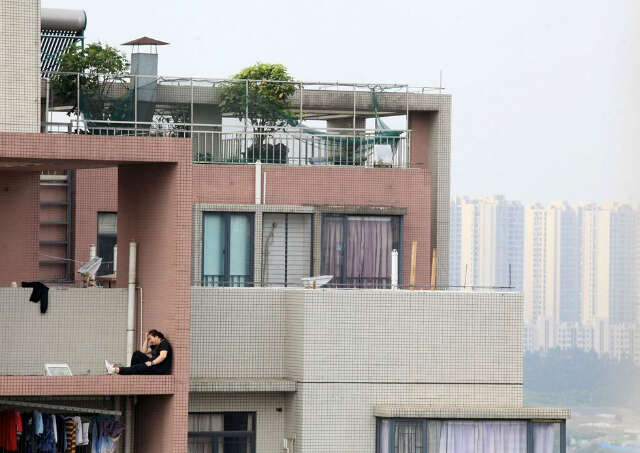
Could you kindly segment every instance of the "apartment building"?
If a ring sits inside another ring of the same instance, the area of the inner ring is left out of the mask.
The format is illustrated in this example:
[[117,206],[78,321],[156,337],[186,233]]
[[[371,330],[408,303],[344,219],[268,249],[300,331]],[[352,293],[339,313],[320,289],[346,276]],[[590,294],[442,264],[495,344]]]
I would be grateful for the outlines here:
[[[450,94],[400,85],[326,84],[296,82],[289,109],[326,126],[320,131],[298,125],[272,132],[231,123],[219,100],[226,85],[239,83],[249,93],[252,81],[163,77],[145,69],[157,67],[157,54],[134,50],[131,74],[120,75],[102,94],[102,108],[127,110],[123,120],[89,115],[87,103],[93,97],[78,74],[55,74],[55,52],[81,37],[87,19],[82,12],[47,10],[34,0],[3,2],[0,11],[0,100],[0,339],[4,360],[0,362],[0,409],[37,410],[47,413],[107,414],[119,417],[126,426],[122,451],[221,452],[394,452],[459,451],[456,442],[494,441],[501,452],[564,451],[567,410],[522,406],[522,296],[512,292],[456,292],[429,289],[448,285]],[[162,330],[172,343],[175,356],[170,376],[106,376],[102,359],[125,363],[143,332],[151,328]],[[96,276],[103,286],[86,288],[78,272],[94,253],[106,259]],[[49,287],[47,308],[28,302],[32,290],[11,285],[44,280]],[[72,77],[78,85],[75,99],[61,99],[52,88],[54,77]],[[381,132],[380,119],[405,114],[405,130]],[[328,287],[302,287],[302,277],[332,274]],[[67,364],[73,376],[43,376],[44,364]],[[72,102],[81,112],[62,123],[52,118]],[[139,46],[161,43],[147,38],[133,42]]]
[[467,197],[457,197],[451,202],[450,213],[450,283],[452,287],[496,287],[511,288],[515,291],[522,291],[523,273],[523,208],[520,203],[507,200],[502,196],[495,196],[478,199],[471,199]]

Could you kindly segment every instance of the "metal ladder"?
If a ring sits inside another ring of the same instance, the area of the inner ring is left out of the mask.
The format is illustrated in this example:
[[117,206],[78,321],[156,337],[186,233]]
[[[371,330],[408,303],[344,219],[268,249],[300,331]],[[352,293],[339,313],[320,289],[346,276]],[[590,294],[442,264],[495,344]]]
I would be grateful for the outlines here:
[[[72,254],[72,192],[73,174],[72,170],[61,171],[42,172],[40,176],[40,213],[39,242],[40,246],[39,275],[48,277],[39,279],[44,282],[69,282],[73,281]],[[45,210],[51,207],[55,208],[45,216]],[[54,230],[64,228],[63,235]],[[41,238],[55,236],[55,239],[43,239]]]

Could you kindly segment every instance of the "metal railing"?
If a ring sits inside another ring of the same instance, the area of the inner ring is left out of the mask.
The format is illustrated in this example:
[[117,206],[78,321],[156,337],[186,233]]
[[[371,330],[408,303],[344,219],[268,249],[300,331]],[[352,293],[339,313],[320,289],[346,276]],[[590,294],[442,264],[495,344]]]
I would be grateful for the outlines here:
[[[193,138],[193,163],[253,163],[259,160],[263,163],[293,165],[336,165],[405,168],[410,167],[410,141],[411,131],[403,131],[331,128],[331,130],[315,129],[311,132],[297,128],[276,131],[258,132],[241,127],[218,124],[209,124],[142,122],[134,123],[123,121],[72,120],[68,123],[56,122],[45,123],[43,128],[48,133],[57,133],[107,136]],[[399,135],[389,135],[390,131]]]
[[[195,163],[250,163],[259,159],[264,162],[294,165],[342,165],[396,167],[409,167],[410,149],[409,111],[424,108],[425,95],[442,94],[444,87],[413,87],[405,84],[259,80],[179,77],[152,75],[49,72],[44,77],[44,94],[46,119],[42,132],[98,135],[193,138]],[[275,103],[263,89],[270,85],[289,84],[288,101],[282,104]],[[73,111],[68,123],[51,122],[49,111]],[[390,116],[395,117],[392,121],[397,128],[394,134],[381,120]],[[326,128],[310,128],[302,125],[327,120]],[[279,126],[255,130],[257,124],[263,125],[275,121]],[[375,118],[375,128],[366,129],[368,119],[370,127]],[[215,107],[208,110],[201,107],[206,105]],[[435,97],[427,102],[440,102]]]

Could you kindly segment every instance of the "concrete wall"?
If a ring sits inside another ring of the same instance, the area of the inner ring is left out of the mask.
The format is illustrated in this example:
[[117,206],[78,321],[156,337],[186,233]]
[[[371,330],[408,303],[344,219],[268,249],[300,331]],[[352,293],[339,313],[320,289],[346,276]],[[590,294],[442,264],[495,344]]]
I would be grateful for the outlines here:
[[126,290],[110,289],[50,288],[49,293],[49,305],[46,313],[40,314],[40,304],[28,301],[32,291],[28,288],[0,288],[0,341],[3,357],[0,361],[0,375],[44,375],[44,363],[68,363],[74,375],[104,375],[104,358],[122,364],[126,359],[126,341],[127,299]]
[[[286,395],[284,436],[296,438],[296,452],[344,451],[373,451],[375,443],[374,406],[384,404],[417,404],[447,406],[515,407],[522,406],[522,296],[512,293],[483,293],[430,291],[322,290],[227,288],[221,289],[193,287],[192,292],[192,377],[215,379],[246,378],[285,378],[297,381],[297,392]],[[235,406],[221,394],[199,394],[198,411],[244,410],[242,405]],[[245,394],[243,401],[256,405],[258,394]]]
[[38,132],[40,128],[40,0],[3,0],[0,4],[0,58],[0,131]]
[[191,393],[189,401],[189,413],[204,412],[256,412],[256,452],[282,452],[282,441],[285,430],[285,409],[287,398],[283,393],[235,393],[213,394]]
[[[416,285],[421,288],[430,283],[431,266],[430,172],[424,169],[398,169],[343,167],[307,167],[264,165],[263,172],[267,180],[266,204],[259,208],[266,212],[270,206],[316,206],[320,209],[327,207],[346,207],[341,212],[349,214],[364,214],[363,208],[393,208],[404,209],[402,236],[402,268],[401,283],[409,284],[411,249],[412,242],[417,241],[416,272]],[[228,205],[242,211],[255,210],[255,167],[251,165],[193,165],[193,200],[195,204],[207,204],[207,210],[230,210]],[[201,245],[201,219],[195,218],[194,223],[194,279],[200,280],[199,264]],[[256,223],[256,250],[261,251],[261,225]],[[320,246],[318,241],[314,252],[319,268]],[[321,237],[321,222],[317,222],[316,237]],[[256,255],[254,264],[258,270],[260,256]],[[272,212],[287,212],[276,207]]]
[[7,286],[13,281],[18,282],[35,280],[38,274],[38,261],[39,245],[38,238],[39,216],[39,175],[35,172],[22,171],[18,172],[0,171],[0,206],[2,210],[0,214],[0,286]]

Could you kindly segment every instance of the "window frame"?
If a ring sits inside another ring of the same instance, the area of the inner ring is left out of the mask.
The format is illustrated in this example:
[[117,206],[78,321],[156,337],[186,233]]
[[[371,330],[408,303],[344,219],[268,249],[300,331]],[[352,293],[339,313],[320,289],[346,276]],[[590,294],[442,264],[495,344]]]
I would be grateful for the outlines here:
[[191,412],[191,414],[198,414],[219,415],[223,416],[227,414],[236,414],[240,413],[245,414],[252,418],[253,424],[253,431],[188,431],[188,438],[210,438],[212,453],[218,453],[218,443],[219,439],[230,438],[245,438],[249,440],[251,453],[256,453],[257,423],[257,416],[256,412],[230,411],[214,412]]
[[375,449],[376,453],[381,453],[380,436],[381,438],[381,423],[384,419],[389,421],[389,444],[387,447],[389,453],[395,453],[395,428],[397,422],[409,422],[422,423],[423,429],[423,438],[422,453],[427,453],[428,449],[427,438],[427,423],[430,421],[449,421],[486,422],[526,422],[527,426],[527,453],[534,453],[534,443],[533,426],[536,424],[559,424],[559,435],[560,453],[566,453],[566,420],[560,419],[539,420],[537,419],[499,419],[481,418],[467,419],[437,418],[432,417],[428,418],[419,417],[415,418],[401,417],[376,417]]
[[[101,247],[101,243],[100,238],[102,237],[115,238],[114,245],[117,245],[117,233],[118,211],[97,211],[96,216],[96,252],[97,256],[104,257],[103,251]],[[115,215],[116,221],[116,235],[108,234],[100,234],[100,215]],[[116,269],[114,268],[113,255],[112,256],[112,261],[108,263],[106,262],[102,263],[96,273],[97,276],[107,275],[111,273],[115,273]],[[111,269],[111,272],[108,270]]]
[[[261,229],[262,241],[261,248],[261,260],[263,268],[261,274],[261,284],[264,286],[277,286],[292,287],[301,286],[301,284],[289,282],[289,246],[289,220],[290,216],[308,216],[310,221],[309,252],[309,273],[308,277],[312,276],[314,272],[314,243],[315,225],[313,213],[285,212],[266,211],[262,213]],[[284,257],[284,282],[276,282],[274,285],[265,279],[265,270],[264,266],[265,260],[265,226],[268,222],[264,219],[270,215],[282,215],[285,219]]]
[[[402,263],[404,234],[404,215],[398,215],[360,214],[358,213],[323,213],[321,219],[320,247],[318,252],[320,255],[320,269],[324,268],[323,240],[324,234],[322,231],[325,227],[325,219],[330,218],[342,218],[342,230],[343,250],[341,259],[342,261],[341,266],[344,274],[340,278],[340,282],[335,276],[330,285],[338,283],[338,287],[361,288],[360,286],[347,286],[346,280],[347,270],[347,258],[348,236],[349,232],[348,227],[348,221],[350,217],[375,217],[390,218],[392,225],[392,237],[393,235],[394,221],[398,231],[397,249],[398,255],[398,286],[402,287],[402,275],[403,267]],[[381,288],[371,288],[375,290]]]
[[[248,273],[249,279],[242,287],[250,287],[254,286],[255,271],[254,266],[255,256],[255,213],[243,211],[217,211],[202,211],[201,222],[201,232],[202,236],[201,247],[201,259],[200,286],[225,287],[234,286],[230,279],[231,244],[230,225],[232,216],[243,216],[248,218],[250,236],[249,241],[250,250],[249,255],[249,268]],[[205,222],[205,217],[212,214],[222,216],[225,230],[224,233],[224,241],[226,253],[224,259],[224,280],[221,285],[206,285],[205,282]]]

